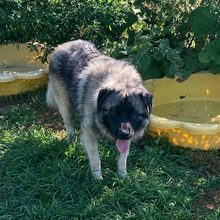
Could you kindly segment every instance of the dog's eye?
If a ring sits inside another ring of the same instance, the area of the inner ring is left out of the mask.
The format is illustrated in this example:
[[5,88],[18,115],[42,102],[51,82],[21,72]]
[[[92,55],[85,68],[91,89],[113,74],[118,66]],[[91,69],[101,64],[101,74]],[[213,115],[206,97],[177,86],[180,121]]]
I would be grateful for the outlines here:
[[119,109],[117,107],[113,107],[109,110],[114,114],[119,114]]
[[130,114],[135,114],[135,109],[134,108],[130,108],[129,113]]
[[132,108],[130,108],[129,111],[129,115],[139,115],[140,117],[140,113],[136,110],[138,109]]
[[134,116],[136,116],[144,118],[148,117],[147,114],[141,113],[136,110],[138,109],[132,108],[130,109],[129,110],[129,115]]

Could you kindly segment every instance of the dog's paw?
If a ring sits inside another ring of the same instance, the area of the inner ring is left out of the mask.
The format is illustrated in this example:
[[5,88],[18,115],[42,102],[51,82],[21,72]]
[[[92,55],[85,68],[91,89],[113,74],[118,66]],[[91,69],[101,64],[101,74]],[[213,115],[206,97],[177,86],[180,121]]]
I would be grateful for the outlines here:
[[97,170],[99,171],[92,171],[92,175],[95,179],[100,180],[102,180],[103,179],[101,170]]
[[118,170],[118,173],[117,171],[119,178],[120,178],[124,180],[126,179],[130,179],[129,178],[127,174],[127,170]]

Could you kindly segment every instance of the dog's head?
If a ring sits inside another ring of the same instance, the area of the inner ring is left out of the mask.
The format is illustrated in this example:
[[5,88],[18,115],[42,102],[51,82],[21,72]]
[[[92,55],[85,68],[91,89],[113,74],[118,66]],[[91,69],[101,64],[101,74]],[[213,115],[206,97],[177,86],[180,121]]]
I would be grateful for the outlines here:
[[103,134],[109,137],[113,140],[117,141],[117,145],[119,152],[124,153],[129,149],[130,141],[142,136],[145,128],[149,125],[149,121],[150,115],[152,108],[152,102],[153,96],[145,89],[130,89],[133,90],[125,93],[118,91],[107,89],[102,89],[99,93],[97,101],[97,124],[102,130]]

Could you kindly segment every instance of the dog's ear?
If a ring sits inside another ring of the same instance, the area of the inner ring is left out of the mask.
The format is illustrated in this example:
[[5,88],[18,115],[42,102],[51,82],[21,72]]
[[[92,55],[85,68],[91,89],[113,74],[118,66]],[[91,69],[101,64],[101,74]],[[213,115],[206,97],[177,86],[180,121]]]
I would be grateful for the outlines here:
[[145,107],[147,111],[148,117],[148,119],[150,115],[152,110],[152,106],[153,96],[152,94],[148,92],[145,92],[141,94],[141,97],[143,101]]
[[97,102],[98,111],[99,110],[107,98],[107,97],[114,91],[106,88],[105,89],[101,89],[99,92]]

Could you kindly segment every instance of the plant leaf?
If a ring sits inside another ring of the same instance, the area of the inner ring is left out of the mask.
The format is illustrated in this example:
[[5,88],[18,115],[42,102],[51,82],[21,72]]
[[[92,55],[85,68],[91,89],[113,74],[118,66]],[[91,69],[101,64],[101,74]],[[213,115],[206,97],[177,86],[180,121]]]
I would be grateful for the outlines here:
[[189,14],[189,22],[191,25],[194,33],[196,37],[199,37],[207,35],[214,34],[216,30],[218,22],[218,16],[211,12],[209,7],[198,7]]
[[199,55],[199,61],[203,63],[208,63],[209,61],[209,53],[208,55],[207,51],[204,50],[200,52]]

